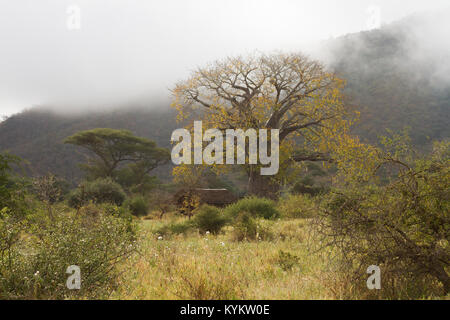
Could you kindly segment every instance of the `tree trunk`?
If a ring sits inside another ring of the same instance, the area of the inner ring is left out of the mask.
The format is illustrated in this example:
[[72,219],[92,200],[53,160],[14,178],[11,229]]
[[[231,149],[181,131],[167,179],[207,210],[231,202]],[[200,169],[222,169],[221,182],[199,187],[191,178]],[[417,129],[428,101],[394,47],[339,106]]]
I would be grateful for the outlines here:
[[274,182],[273,176],[264,176],[260,175],[260,172],[258,168],[251,168],[249,173],[248,188],[248,193],[255,196],[259,197],[263,197],[276,200],[278,197],[279,185],[275,180]]
[[438,280],[443,284],[444,290],[444,294],[446,295],[450,293],[450,278],[446,271],[445,270],[440,264],[435,264],[437,265],[433,266],[433,273]]

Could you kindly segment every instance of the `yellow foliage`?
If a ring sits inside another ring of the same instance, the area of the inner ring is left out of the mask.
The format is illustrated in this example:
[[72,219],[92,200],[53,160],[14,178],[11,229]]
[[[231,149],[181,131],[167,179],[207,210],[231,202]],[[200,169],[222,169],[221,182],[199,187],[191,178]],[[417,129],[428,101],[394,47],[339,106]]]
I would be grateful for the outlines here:
[[342,91],[346,83],[335,75],[326,71],[321,64],[300,54],[276,54],[244,58],[229,58],[194,72],[188,80],[179,83],[172,91],[174,98],[172,106],[178,111],[178,120],[185,120],[195,116],[197,120],[202,120],[204,128],[217,128],[223,130],[231,128],[248,129],[280,129],[280,164],[281,168],[278,178],[284,179],[283,174],[292,163],[290,159],[296,148],[300,147],[311,152],[318,152],[331,155],[340,168],[347,170],[352,167],[356,176],[363,177],[370,169],[371,163],[370,159],[376,152],[374,148],[363,144],[356,138],[349,135],[350,128],[360,114],[351,110],[345,105]]

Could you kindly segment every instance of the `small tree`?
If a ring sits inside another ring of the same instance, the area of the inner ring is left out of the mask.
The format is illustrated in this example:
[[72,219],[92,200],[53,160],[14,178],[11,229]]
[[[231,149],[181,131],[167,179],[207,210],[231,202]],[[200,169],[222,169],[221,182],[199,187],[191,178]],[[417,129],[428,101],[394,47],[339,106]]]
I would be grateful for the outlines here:
[[83,165],[83,168],[91,179],[103,178],[108,177],[116,179],[118,170],[125,165],[129,165],[129,169],[136,185],[141,184],[147,175],[158,166],[168,162],[171,157],[167,149],[157,147],[155,142],[147,139],[135,136],[130,132],[126,130],[118,130],[106,128],[98,128],[96,129],[79,132],[66,139],[65,143],[81,146],[95,154],[96,158],[90,158],[88,164]]
[[159,212],[159,218],[162,219],[164,215],[174,209],[174,201],[173,196],[170,192],[163,190],[157,190],[154,192],[152,192],[151,197],[151,203],[155,209],[156,208]]
[[179,209],[182,214],[187,215],[189,219],[193,216],[193,211],[199,207],[201,203],[201,201],[200,196],[196,193],[194,189],[188,189],[184,191],[182,195],[178,200]]
[[52,205],[60,200],[62,192],[61,190],[60,183],[56,176],[52,174],[48,174],[48,175],[33,179],[32,185],[35,192],[38,198],[45,203],[49,217],[53,219]]

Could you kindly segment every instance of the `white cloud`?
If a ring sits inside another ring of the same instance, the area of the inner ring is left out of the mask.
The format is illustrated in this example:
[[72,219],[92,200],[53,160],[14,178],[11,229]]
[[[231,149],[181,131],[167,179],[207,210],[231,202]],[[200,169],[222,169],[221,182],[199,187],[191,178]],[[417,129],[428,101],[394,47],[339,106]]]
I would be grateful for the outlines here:
[[[195,67],[227,55],[244,54],[258,50],[300,50],[311,42],[365,29],[368,17],[367,8],[372,5],[381,8],[381,21],[387,23],[416,11],[429,10],[447,5],[448,0],[421,1],[365,0],[321,0],[315,1],[297,0],[185,0],[151,1],[129,0],[0,0],[0,114],[8,114],[34,104],[50,104],[68,108],[78,108],[85,106],[118,104],[140,97],[165,97],[174,82],[184,77]],[[80,28],[67,29],[68,19],[73,19],[73,10],[67,13],[68,6],[80,7]]]

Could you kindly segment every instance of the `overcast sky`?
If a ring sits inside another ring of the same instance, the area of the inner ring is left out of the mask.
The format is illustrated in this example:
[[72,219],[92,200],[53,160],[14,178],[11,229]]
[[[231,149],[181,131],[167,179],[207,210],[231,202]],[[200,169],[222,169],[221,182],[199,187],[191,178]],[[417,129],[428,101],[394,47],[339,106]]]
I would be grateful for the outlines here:
[[449,0],[212,0],[167,0],[161,1],[125,0],[0,0],[0,115],[8,115],[35,105],[52,105],[62,109],[97,108],[114,104],[120,104],[142,98],[158,100],[168,96],[168,90],[176,81],[184,78],[196,67],[224,56],[251,53],[256,51],[291,50],[304,50],[312,43],[345,34],[377,27],[380,23],[385,24],[417,12],[433,11],[450,6]]

